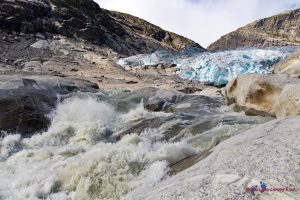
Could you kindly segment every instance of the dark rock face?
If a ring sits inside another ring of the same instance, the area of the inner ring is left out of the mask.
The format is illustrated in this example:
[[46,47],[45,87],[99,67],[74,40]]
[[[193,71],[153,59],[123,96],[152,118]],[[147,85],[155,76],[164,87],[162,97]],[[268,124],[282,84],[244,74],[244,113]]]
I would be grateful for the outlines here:
[[[187,47],[195,47],[204,50],[201,46],[186,38],[171,32],[166,31],[157,26],[154,25],[142,19],[133,16],[128,14],[112,11],[108,13],[116,22],[118,24],[121,26],[128,32],[134,33],[138,35],[145,36],[149,38],[154,38],[155,42],[159,42],[161,44],[165,47],[170,48],[176,50],[181,50]],[[140,45],[145,47],[145,42],[141,41]]]
[[248,25],[226,35],[221,37],[221,38],[209,46],[208,50],[212,51],[221,50],[232,49],[237,47],[246,46],[258,47],[277,46],[296,45],[300,45],[300,8],[295,10],[283,13],[267,18],[256,21]]
[[56,34],[83,39],[88,41],[94,44],[106,46],[120,53],[127,55],[131,55],[139,53],[149,53],[159,49],[165,49],[180,50],[189,46],[195,46],[201,48],[199,45],[192,41],[183,37],[166,31],[145,21],[132,16],[108,11],[100,8],[98,4],[91,0],[41,0],[27,1],[17,0],[13,1],[3,0],[0,4],[0,29],[10,32],[21,32],[27,34],[41,33],[48,38]]
[[112,23],[103,10],[96,3],[91,0],[69,0],[65,1],[59,0],[55,0],[23,1],[18,0],[13,2],[5,1],[0,5],[1,13],[1,23],[2,29],[26,33],[41,33],[58,34],[71,37],[74,36],[99,44],[103,44],[105,40],[105,35],[98,25],[98,21],[106,20],[105,26],[112,26]]
[[35,132],[47,128],[50,122],[47,116],[57,103],[59,95],[63,100],[63,97],[76,91],[91,92],[96,90],[97,86],[91,83],[86,81],[70,80],[56,77],[44,76],[29,76],[25,77],[13,75],[8,75],[4,76],[1,76],[0,87],[0,130],[10,133],[21,133],[24,135],[30,135]]

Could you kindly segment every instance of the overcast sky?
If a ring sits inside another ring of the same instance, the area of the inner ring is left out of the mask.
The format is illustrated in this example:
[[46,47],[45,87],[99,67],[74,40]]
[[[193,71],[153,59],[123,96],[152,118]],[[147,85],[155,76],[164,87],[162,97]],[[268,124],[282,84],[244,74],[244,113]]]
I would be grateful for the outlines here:
[[146,20],[165,29],[182,35],[192,39],[204,47],[206,47],[210,44],[218,39],[223,35],[235,30],[239,27],[243,26],[257,19],[270,16],[283,11],[298,8],[300,8],[300,0],[95,0],[104,8],[124,12],[137,16]]

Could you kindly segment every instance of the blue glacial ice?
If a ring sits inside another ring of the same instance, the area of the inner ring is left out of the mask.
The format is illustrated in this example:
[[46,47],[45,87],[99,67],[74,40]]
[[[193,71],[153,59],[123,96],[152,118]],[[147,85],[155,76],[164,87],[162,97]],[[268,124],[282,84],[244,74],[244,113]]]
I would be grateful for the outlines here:
[[192,49],[177,53],[166,51],[165,50],[157,51],[151,54],[143,54],[121,59],[117,63],[123,66],[129,66],[134,67],[142,65],[153,65],[162,63],[165,64],[176,64],[178,69],[177,73],[181,78],[198,81],[208,84],[219,86],[224,85],[237,76],[246,73],[252,73],[265,74],[271,72],[271,66],[276,63],[285,58],[292,50],[278,47],[279,48],[267,49],[245,49],[225,51],[213,53],[207,52],[202,52]]
[[246,73],[256,73],[261,74],[270,73],[272,65],[277,62],[281,60],[285,57],[284,53],[280,51],[266,50],[248,50],[246,51],[228,51],[216,53],[204,53],[200,55],[193,59],[188,59],[180,64],[180,69],[178,72],[178,74],[181,78],[193,80],[197,80],[201,82],[211,84],[216,86],[225,85],[226,83],[239,75]]

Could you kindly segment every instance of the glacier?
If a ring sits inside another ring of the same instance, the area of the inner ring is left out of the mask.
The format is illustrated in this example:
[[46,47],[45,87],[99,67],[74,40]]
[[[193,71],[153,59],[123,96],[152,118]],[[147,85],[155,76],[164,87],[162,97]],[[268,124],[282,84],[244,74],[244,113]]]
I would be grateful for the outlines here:
[[287,57],[290,53],[294,51],[294,47],[275,47],[267,49],[258,49],[254,48],[244,49],[240,49],[217,52],[201,52],[196,49],[187,49],[179,53],[162,50],[157,51],[151,54],[142,54],[125,58],[119,59],[117,63],[122,66],[138,67],[144,65],[169,64],[176,64],[177,69],[176,74],[181,78],[195,81],[199,81],[206,84],[217,86],[221,86],[227,84],[229,81],[238,76],[245,73],[255,73],[262,74],[271,73],[271,66]]

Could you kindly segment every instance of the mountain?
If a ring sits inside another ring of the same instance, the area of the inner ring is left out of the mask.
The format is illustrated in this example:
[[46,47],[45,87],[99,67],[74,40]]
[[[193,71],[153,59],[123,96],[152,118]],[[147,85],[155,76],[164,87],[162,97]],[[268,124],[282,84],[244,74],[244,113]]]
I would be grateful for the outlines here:
[[[59,76],[63,78],[82,79],[93,82],[101,88],[135,90],[146,87],[173,88],[184,91],[190,91],[191,87],[189,81],[182,81],[174,76],[169,76],[176,70],[173,65],[154,68],[149,70],[135,71],[121,67],[115,62],[121,57],[126,57],[138,54],[151,53],[162,49],[174,52],[182,50],[189,51],[206,51],[200,45],[186,38],[164,30],[144,20],[127,14],[105,10],[92,0],[0,0],[0,76],[14,74]],[[203,85],[199,84],[193,84],[193,88],[200,89]]]
[[243,46],[249,46],[260,47],[275,46],[300,45],[300,9],[295,9],[297,10],[288,11],[271,17],[258,20],[224,36],[223,36],[218,40],[210,45],[207,49],[211,51],[230,49]]
[[108,47],[119,53],[126,55],[132,55],[140,53],[149,53],[159,49],[181,50],[189,46],[198,47],[204,50],[200,45],[188,39],[178,35],[164,30],[141,19],[125,14],[109,11],[101,8],[98,4],[91,0],[18,0],[12,1],[6,0],[2,0],[0,4],[0,29],[10,32],[21,32],[27,34],[43,33],[48,38],[56,34],[85,40],[95,44]]
[[127,14],[119,12],[113,11],[107,11],[110,17],[119,25],[125,30],[129,33],[133,33],[134,34],[138,37],[140,37],[145,40],[145,39],[150,38],[155,41],[153,42],[159,42],[159,44],[165,47],[175,50],[181,50],[187,47],[195,47],[204,50],[206,50],[200,46],[200,45],[191,40],[179,35],[178,34],[166,31],[157,26],[137,17]]

